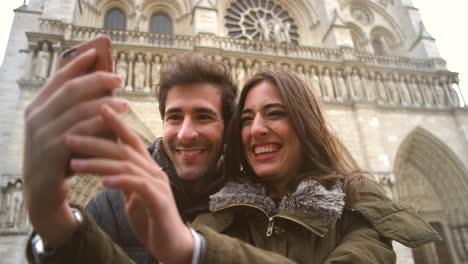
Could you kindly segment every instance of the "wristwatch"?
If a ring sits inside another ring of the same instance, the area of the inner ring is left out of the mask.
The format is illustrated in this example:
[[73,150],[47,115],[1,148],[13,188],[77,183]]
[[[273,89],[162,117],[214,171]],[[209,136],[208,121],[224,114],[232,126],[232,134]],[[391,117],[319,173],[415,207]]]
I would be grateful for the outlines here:
[[[31,240],[31,248],[34,264],[41,264],[44,262],[44,258],[47,257],[54,255],[56,253],[57,249],[53,249],[45,247],[42,239],[39,234],[35,233],[34,233]],[[82,224],[83,220],[83,216],[79,209],[72,207],[71,207],[73,215],[76,221],[77,221],[79,225]]]

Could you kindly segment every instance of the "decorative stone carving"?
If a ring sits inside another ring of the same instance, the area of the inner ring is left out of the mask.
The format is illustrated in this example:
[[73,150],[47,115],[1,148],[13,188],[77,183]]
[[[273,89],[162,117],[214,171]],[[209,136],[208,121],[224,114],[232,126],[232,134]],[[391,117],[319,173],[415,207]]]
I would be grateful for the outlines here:
[[283,43],[298,44],[298,37],[297,28],[294,21],[282,7],[270,1],[243,1],[239,0],[232,3],[230,7],[227,10],[225,18],[228,35],[234,38],[242,38],[259,41],[273,41],[277,43]]
[[154,57],[154,61],[152,62],[151,69],[151,86],[153,90],[156,90],[156,88],[159,82],[160,78],[161,64],[161,60],[160,56],[156,55]]
[[351,15],[353,19],[364,25],[369,25],[373,23],[374,19],[374,17],[371,10],[370,10],[366,7],[360,4],[354,4],[356,5],[352,5],[350,9]]
[[126,54],[122,52],[122,53],[119,54],[118,57],[116,65],[116,72],[122,79],[121,87],[119,88],[124,88],[127,80],[128,72],[128,64],[126,58]]
[[445,93],[444,89],[443,80],[436,78],[434,78],[434,95],[436,104],[440,106],[446,106],[447,104],[446,96]]
[[416,77],[412,76],[408,86],[410,89],[411,94],[412,92],[413,97],[413,101],[415,105],[422,105],[423,103],[423,98],[420,90],[417,83]]
[[401,75],[399,81],[399,86],[398,86],[400,94],[401,102],[404,105],[410,105],[412,100],[411,99],[411,95],[409,91],[409,89],[406,82],[405,77],[404,75]]
[[142,91],[144,87],[145,81],[145,63],[143,60],[143,55],[138,53],[134,68],[134,89],[137,91]]
[[3,227],[12,230],[17,230],[20,226],[24,224],[25,220],[25,216],[23,214],[23,203],[22,188],[22,184],[20,180],[17,180],[15,183],[6,188],[4,195],[3,210],[3,220],[1,224]]
[[362,78],[365,94],[366,99],[369,101],[375,101],[376,97],[375,96],[375,83],[373,79],[373,75],[372,72],[368,72],[368,73],[364,71],[362,74]]
[[311,67],[310,69],[309,80],[309,84],[312,90],[316,95],[321,96],[322,96],[320,81],[318,74],[317,76],[317,71],[315,67]]
[[385,103],[388,102],[388,98],[384,82],[380,73],[377,73],[376,76],[375,82],[377,94],[377,102],[381,103]]
[[47,42],[43,42],[41,45],[41,49],[37,52],[37,54],[36,58],[34,62],[34,66],[33,79],[44,80],[48,79],[51,59],[51,53],[49,48],[49,44]]
[[305,82],[307,81],[307,78],[304,70],[304,66],[301,64],[300,64],[296,66],[296,72],[299,77]]
[[246,78],[246,71],[244,66],[244,62],[241,60],[239,60],[235,69],[235,80],[236,82],[240,87],[243,86],[244,82]]
[[324,99],[333,99],[335,98],[333,81],[332,80],[331,73],[329,68],[325,68],[323,74],[324,95]]
[[348,91],[348,90],[345,79],[346,78],[345,74],[342,69],[338,69],[336,72],[336,99],[342,101],[343,101],[347,100],[349,96]]
[[425,105],[430,106],[434,104],[434,99],[432,90],[426,78],[422,78],[420,82],[420,88],[422,92]]
[[455,78],[453,77],[448,79],[448,83],[447,81],[446,83],[448,94],[449,102],[451,106],[459,107],[460,105],[460,101],[459,96],[454,87],[453,88],[453,84],[454,84],[458,85],[459,81],[458,78]]
[[352,90],[352,98],[356,100],[356,99],[359,100],[364,98],[364,90],[362,81],[357,68],[354,68],[352,71],[351,78]]
[[400,102],[400,98],[398,88],[396,85],[395,80],[395,75],[390,73],[388,76],[387,81],[387,85],[389,98],[389,102],[394,103],[392,104],[397,104]]

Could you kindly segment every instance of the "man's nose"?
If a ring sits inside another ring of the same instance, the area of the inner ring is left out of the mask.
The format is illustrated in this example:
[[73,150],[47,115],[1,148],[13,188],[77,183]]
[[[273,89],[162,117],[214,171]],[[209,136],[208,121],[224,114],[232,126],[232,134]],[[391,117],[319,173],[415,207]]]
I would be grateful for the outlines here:
[[268,134],[269,130],[267,126],[266,125],[265,121],[260,115],[256,115],[252,123],[251,130],[252,135],[255,137],[260,137],[265,136]]
[[191,143],[198,137],[198,133],[195,125],[191,118],[184,118],[183,122],[177,136],[180,141],[186,144],[190,144]]

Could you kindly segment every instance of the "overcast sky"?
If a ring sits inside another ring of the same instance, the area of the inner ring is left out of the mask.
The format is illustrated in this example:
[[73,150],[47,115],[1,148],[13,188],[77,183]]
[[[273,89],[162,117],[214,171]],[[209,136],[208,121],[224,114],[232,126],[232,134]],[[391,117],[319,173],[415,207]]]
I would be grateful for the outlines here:
[[[466,65],[468,62],[468,32],[464,26],[467,22],[463,19],[468,13],[468,0],[446,0],[442,1],[430,0],[412,0],[416,7],[419,9],[425,25],[429,33],[436,39],[436,43],[442,56],[447,62],[449,70],[460,73],[460,85],[464,92],[466,102],[468,102],[468,69]],[[23,0],[3,0],[1,4],[0,15],[2,21],[0,24],[0,65],[2,63],[14,13],[13,9],[18,7],[23,4]]]

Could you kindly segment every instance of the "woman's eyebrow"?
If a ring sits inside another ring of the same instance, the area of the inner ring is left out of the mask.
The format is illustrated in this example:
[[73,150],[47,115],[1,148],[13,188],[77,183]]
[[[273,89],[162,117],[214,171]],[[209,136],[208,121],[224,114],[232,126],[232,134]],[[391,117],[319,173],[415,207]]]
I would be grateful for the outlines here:
[[[267,110],[271,108],[278,107],[285,109],[287,108],[282,104],[278,103],[271,103],[264,105],[262,108],[262,110]],[[242,110],[241,114],[252,113],[253,113],[253,110],[249,108],[246,108]]]

